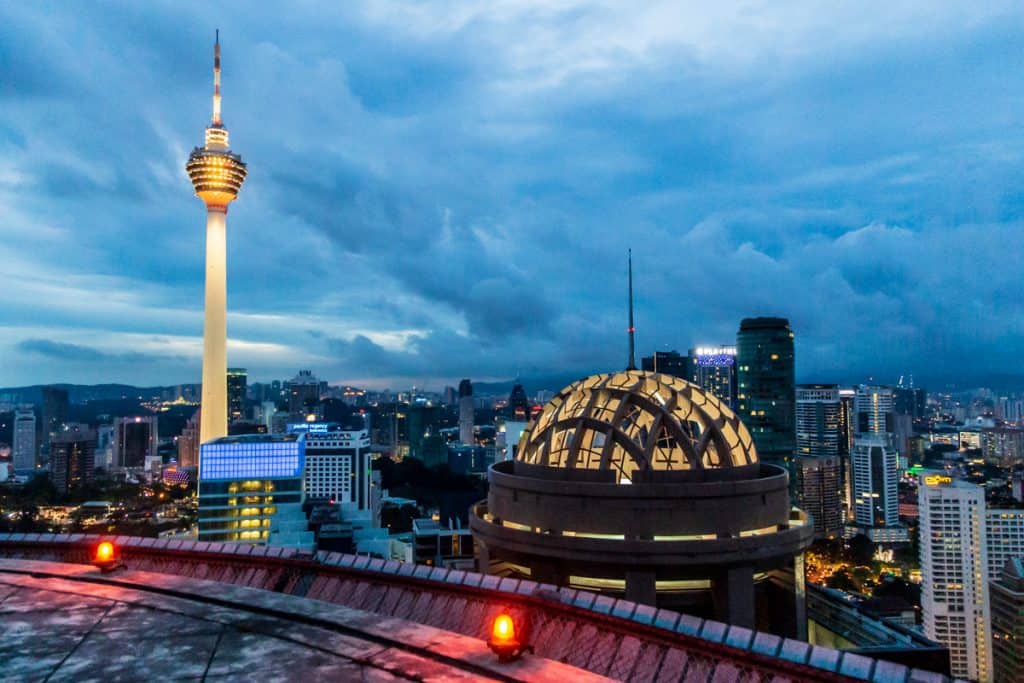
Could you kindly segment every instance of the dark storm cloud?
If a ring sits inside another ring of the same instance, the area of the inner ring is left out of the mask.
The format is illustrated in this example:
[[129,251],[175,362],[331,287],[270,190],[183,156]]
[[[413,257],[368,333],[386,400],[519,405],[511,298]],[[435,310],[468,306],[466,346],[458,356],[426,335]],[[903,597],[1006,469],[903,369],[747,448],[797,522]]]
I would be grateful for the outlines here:
[[57,361],[62,361],[72,363],[133,363],[150,362],[156,360],[167,360],[165,358],[147,354],[133,352],[125,353],[108,353],[92,347],[43,339],[26,339],[16,344],[17,350],[28,355],[34,355]]
[[[305,366],[332,381],[379,378],[395,387],[408,380],[576,373],[619,367],[625,363],[625,251],[634,249],[639,351],[733,341],[740,318],[757,314],[789,316],[796,332],[800,380],[919,377],[970,382],[1015,364],[1024,348],[1019,286],[1024,210],[1024,98],[1009,75],[1024,68],[1019,3],[940,7],[927,2],[845,7],[754,2],[741,17],[719,3],[559,4],[399,2],[269,5],[197,3],[7,4],[0,7],[0,258],[3,269],[0,385],[97,377],[146,384],[196,380],[202,327],[203,215],[181,167],[209,119],[211,30],[222,28],[225,122],[251,173],[229,218],[229,353],[257,379],[286,376]],[[152,362],[126,362],[153,349]]]

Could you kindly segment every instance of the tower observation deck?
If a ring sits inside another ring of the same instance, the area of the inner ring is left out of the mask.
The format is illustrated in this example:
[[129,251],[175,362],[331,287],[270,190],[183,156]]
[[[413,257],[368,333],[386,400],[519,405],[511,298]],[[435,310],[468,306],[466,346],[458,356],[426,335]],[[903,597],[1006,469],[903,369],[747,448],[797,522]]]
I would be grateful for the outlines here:
[[219,31],[214,48],[214,88],[212,121],[205,131],[205,146],[194,148],[185,167],[194,187],[196,195],[203,200],[207,208],[207,217],[204,332],[200,443],[227,435],[226,289],[226,217],[228,205],[235,200],[247,174],[246,166],[239,155],[232,153],[229,148],[229,135],[221,116]]

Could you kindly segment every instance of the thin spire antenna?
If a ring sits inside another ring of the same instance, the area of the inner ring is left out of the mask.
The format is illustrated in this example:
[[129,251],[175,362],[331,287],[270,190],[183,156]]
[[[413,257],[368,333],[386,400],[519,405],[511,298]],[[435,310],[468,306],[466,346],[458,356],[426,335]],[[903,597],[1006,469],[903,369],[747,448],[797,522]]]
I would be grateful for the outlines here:
[[219,29],[216,29],[215,36],[214,61],[214,86],[213,105],[212,126],[222,126],[221,111],[220,77],[221,75],[220,58]]
[[629,342],[629,362],[626,370],[636,370],[635,355],[635,335],[634,316],[633,293],[633,281],[632,270],[631,247],[628,251],[628,326],[627,330]]

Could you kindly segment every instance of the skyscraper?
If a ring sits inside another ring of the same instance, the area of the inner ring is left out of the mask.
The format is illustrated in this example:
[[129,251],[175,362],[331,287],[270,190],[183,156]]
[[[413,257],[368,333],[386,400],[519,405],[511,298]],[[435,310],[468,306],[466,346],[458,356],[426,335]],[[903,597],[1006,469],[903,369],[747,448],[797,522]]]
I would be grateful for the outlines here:
[[855,427],[857,434],[891,435],[894,430],[894,397],[891,387],[861,385],[857,389],[855,401],[855,406],[857,421]]
[[69,424],[66,428],[52,437],[50,457],[50,478],[58,492],[65,494],[78,486],[87,484],[93,481],[95,468],[95,453],[97,437],[95,430],[89,429],[87,425]]
[[230,152],[228,132],[221,119],[219,32],[214,49],[214,79],[213,112],[210,126],[206,129],[204,146],[193,149],[186,167],[197,196],[203,200],[207,209],[205,307],[201,410],[202,414],[200,441],[204,442],[226,435],[228,418],[227,392],[226,329],[226,217],[228,206],[237,196],[247,173],[246,166],[239,156]]
[[306,548],[313,546],[313,533],[307,530],[308,522],[301,508],[304,498],[303,475],[305,463],[305,434],[266,435],[225,436],[201,445],[199,468],[198,538],[203,541],[234,542]]
[[474,444],[474,410],[472,382],[468,379],[462,379],[459,385],[459,439],[462,444]]
[[19,407],[15,412],[13,430],[12,459],[14,468],[16,472],[33,470],[35,468],[37,451],[36,444],[36,417],[31,405]]
[[320,396],[320,385],[316,376],[309,370],[301,370],[291,381],[289,385],[289,413],[295,416],[305,416],[314,411]]
[[510,420],[517,422],[528,422],[531,416],[531,404],[522,385],[518,383],[514,385],[509,397],[507,412]]
[[69,396],[67,391],[53,386],[42,387],[42,399],[41,422],[39,426],[40,434],[40,444],[47,447],[50,443],[51,436],[61,431],[64,424],[67,420],[69,405]]
[[992,622],[992,646],[994,679],[995,683],[1007,683],[1024,680],[1024,557],[1018,557],[1008,561],[1004,566],[1001,578],[990,583],[990,602]]
[[898,497],[897,452],[893,447],[890,439],[885,436],[869,433],[858,435],[855,441],[852,457],[854,509],[856,525],[864,527],[889,527],[898,526]]
[[671,375],[683,379],[689,379],[688,357],[680,354],[674,351],[656,351],[650,356],[641,358],[641,366],[644,371],[653,372]]
[[955,676],[984,682],[991,680],[991,663],[989,609],[989,596],[986,587],[987,545],[985,541],[985,498],[983,488],[934,472],[922,472],[918,491],[920,518],[920,560],[922,572],[922,597],[923,629],[926,636],[948,645],[950,652],[951,673]]
[[247,384],[247,373],[245,368],[228,368],[227,373],[228,416],[229,422],[240,420],[245,417],[245,407]]
[[724,402],[735,410],[737,389],[736,360],[736,348],[729,346],[700,346],[689,349],[686,379],[696,384]]
[[797,498],[801,507],[813,516],[816,536],[826,537],[838,534],[841,530],[843,520],[842,509],[842,486],[839,448],[840,436],[840,402],[838,385],[799,385],[796,389],[796,444],[797,460],[795,469]]
[[157,456],[157,441],[158,437],[157,422],[157,416],[153,415],[116,418],[114,422],[114,445],[113,466],[119,468],[143,468],[146,464],[146,457]]
[[331,499],[334,503],[350,505],[359,510],[368,510],[372,508],[370,435],[366,429],[351,429],[337,423],[296,423],[288,426],[291,433],[306,433],[304,480],[306,498],[314,499]]
[[779,464],[791,462],[795,446],[795,373],[794,336],[787,319],[764,317],[743,319],[737,337],[737,412],[750,431],[762,460]]

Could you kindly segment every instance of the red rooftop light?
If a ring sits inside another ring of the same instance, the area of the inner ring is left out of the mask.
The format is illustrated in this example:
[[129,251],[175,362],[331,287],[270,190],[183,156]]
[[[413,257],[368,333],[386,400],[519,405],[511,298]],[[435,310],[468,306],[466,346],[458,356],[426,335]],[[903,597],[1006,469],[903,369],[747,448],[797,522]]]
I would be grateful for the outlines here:
[[501,613],[494,619],[491,637],[487,642],[488,646],[498,657],[499,662],[511,662],[516,660],[526,651],[534,652],[532,646],[521,643],[516,637],[516,629],[514,621],[508,614]]
[[103,572],[108,572],[123,566],[120,562],[120,551],[112,542],[104,541],[97,545],[94,553],[93,564]]

